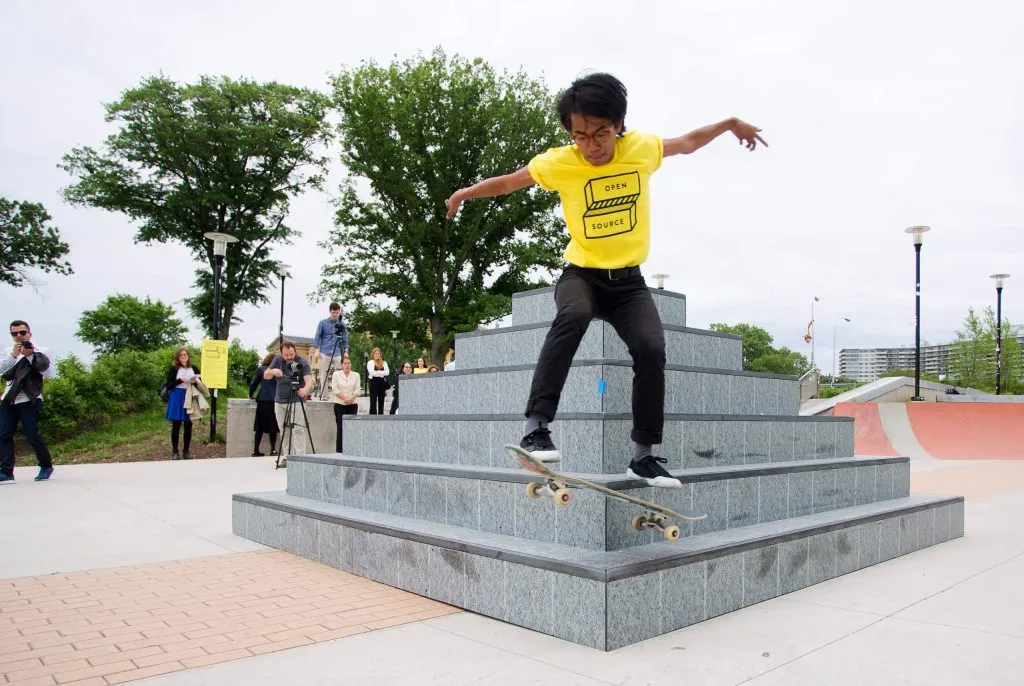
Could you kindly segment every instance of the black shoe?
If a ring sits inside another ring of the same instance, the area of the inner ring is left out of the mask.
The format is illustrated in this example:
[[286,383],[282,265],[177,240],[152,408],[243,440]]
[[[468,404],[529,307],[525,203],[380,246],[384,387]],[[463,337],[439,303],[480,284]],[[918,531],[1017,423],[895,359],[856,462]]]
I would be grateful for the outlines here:
[[187,460],[188,460],[192,459],[188,450],[185,450],[182,456],[182,459]]
[[681,480],[672,476],[661,464],[667,463],[667,459],[648,455],[637,461],[633,461],[627,470],[627,476],[630,478],[644,480],[649,486],[668,488],[682,488]]
[[47,468],[40,468],[38,474],[34,480],[37,481],[44,481],[49,480],[55,470],[52,466]]
[[177,450],[173,450],[172,453],[171,459],[174,460],[180,460],[181,458],[179,453]]
[[524,436],[521,441],[520,447],[541,462],[556,462],[560,460],[560,453],[551,440],[550,435],[550,430],[545,428],[539,428]]
[[254,452],[253,452],[251,456],[254,457],[263,457],[264,455],[263,453],[256,451]]

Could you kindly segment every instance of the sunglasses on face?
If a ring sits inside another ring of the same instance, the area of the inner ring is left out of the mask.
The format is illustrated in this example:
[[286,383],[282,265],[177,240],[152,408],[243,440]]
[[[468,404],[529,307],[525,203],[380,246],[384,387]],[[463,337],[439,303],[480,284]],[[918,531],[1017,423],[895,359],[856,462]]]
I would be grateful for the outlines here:
[[12,337],[15,337],[27,335],[30,333],[28,330],[19,330],[15,331],[10,331]]

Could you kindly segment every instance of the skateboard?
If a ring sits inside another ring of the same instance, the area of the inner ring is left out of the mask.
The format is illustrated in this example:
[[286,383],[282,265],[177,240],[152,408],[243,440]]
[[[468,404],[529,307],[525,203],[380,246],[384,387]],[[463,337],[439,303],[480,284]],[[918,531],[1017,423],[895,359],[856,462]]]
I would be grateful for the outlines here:
[[505,444],[505,448],[509,454],[517,460],[523,468],[545,477],[545,483],[528,482],[525,494],[531,499],[537,499],[545,495],[550,496],[558,506],[569,506],[573,499],[570,487],[587,488],[610,498],[633,504],[643,509],[645,513],[634,516],[631,523],[634,530],[643,531],[649,528],[657,528],[667,541],[677,540],[682,535],[679,527],[668,523],[669,517],[681,521],[697,521],[707,518],[706,514],[694,512],[679,513],[656,503],[638,498],[584,479],[558,473],[515,444]]

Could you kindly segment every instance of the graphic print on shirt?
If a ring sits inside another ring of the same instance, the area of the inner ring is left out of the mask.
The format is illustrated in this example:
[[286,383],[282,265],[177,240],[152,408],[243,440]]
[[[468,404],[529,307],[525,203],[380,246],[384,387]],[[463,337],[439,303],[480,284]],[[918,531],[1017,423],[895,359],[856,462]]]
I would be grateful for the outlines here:
[[640,196],[640,175],[636,171],[589,180],[584,189],[587,209],[583,216],[585,235],[587,239],[598,239],[617,235],[635,230],[637,218],[637,201]]

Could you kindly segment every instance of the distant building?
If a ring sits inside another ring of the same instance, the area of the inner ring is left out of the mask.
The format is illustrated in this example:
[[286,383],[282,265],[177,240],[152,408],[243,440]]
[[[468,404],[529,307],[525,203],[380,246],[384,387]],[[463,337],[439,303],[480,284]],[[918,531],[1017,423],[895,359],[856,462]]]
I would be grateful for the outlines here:
[[[313,339],[309,337],[299,336],[290,336],[285,333],[284,339],[295,344],[297,354],[309,360]],[[279,338],[275,336],[273,340],[266,347],[268,353],[279,354],[280,350],[279,345]]]
[[[839,375],[861,382],[869,382],[877,379],[887,372],[899,369],[915,369],[915,347],[910,347],[884,348],[842,349],[839,353]],[[948,364],[952,343],[946,343],[937,345],[921,345],[921,370],[922,374],[946,375],[948,371]],[[1020,336],[1019,341],[1024,348],[1024,336]]]

